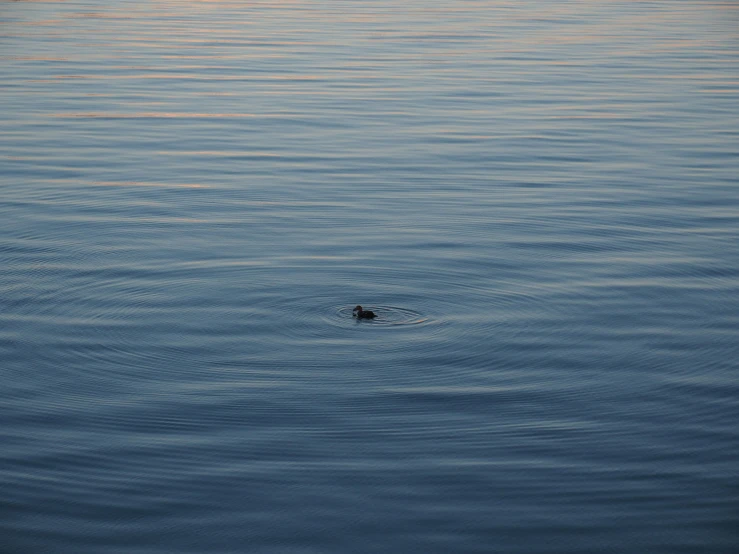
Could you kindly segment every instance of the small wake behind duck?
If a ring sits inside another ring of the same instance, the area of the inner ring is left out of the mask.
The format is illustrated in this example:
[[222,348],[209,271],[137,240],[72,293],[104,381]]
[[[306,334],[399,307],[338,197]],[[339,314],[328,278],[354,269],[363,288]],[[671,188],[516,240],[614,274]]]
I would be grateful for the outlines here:
[[[404,308],[380,305],[374,305],[366,309],[362,307],[363,317],[357,318],[358,306],[345,306],[336,306],[329,308],[325,315],[328,322],[335,325],[344,326],[352,324],[365,324],[374,328],[424,324],[432,322],[428,317],[416,311]],[[366,317],[367,312],[374,314],[374,317]]]

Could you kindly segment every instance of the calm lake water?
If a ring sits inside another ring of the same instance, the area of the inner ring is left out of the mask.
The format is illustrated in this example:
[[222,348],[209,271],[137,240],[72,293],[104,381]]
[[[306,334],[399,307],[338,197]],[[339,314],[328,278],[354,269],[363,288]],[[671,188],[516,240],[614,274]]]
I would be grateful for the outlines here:
[[[711,554],[736,552],[739,534],[739,6],[732,1],[464,0],[121,1],[0,1],[0,371],[0,550],[1,554],[322,553],[588,553]],[[350,313],[356,303],[378,312],[378,320],[357,322]]]

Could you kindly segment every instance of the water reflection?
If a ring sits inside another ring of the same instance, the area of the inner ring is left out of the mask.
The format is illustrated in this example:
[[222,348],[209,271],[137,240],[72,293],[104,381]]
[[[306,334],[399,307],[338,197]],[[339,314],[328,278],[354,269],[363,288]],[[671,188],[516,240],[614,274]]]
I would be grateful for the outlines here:
[[[699,552],[729,552],[734,545],[735,384],[739,208],[736,195],[736,7],[725,3],[488,1],[430,2],[135,2],[2,2],[3,134],[0,138],[0,297],[0,350],[4,379],[0,486],[12,509],[0,529],[9,549],[21,552],[356,552],[512,552],[593,551],[672,553],[692,544]],[[376,320],[357,322],[350,314],[358,301],[380,314]]]

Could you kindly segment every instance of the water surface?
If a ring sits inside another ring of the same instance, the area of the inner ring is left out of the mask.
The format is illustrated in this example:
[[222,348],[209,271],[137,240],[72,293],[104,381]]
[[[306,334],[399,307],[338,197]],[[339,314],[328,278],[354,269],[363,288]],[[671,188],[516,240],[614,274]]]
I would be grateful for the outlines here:
[[[737,547],[739,259],[739,49],[739,11],[733,2],[663,1],[371,1],[210,2],[0,1],[0,120],[0,358],[2,367],[0,477],[0,551],[11,553],[523,553],[730,553]],[[376,321],[354,321],[350,309],[358,303],[380,314]]]

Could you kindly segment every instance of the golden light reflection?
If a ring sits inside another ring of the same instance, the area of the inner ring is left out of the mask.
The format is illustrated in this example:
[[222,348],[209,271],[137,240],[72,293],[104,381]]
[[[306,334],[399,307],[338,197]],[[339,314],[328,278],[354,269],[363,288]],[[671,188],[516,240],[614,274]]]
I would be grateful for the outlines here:
[[175,74],[161,73],[156,73],[148,74],[143,74],[119,75],[114,76],[108,75],[103,75],[62,74],[43,79],[30,79],[26,82],[37,83],[51,83],[63,80],[77,80],[100,81],[123,80],[189,80],[215,82],[232,81],[275,81],[279,82],[288,81],[317,81],[326,78],[320,75],[263,75],[246,77],[242,75],[222,75],[215,78],[207,78],[197,74],[191,74],[179,73]]
[[66,57],[62,57],[43,55],[13,55],[11,56],[0,56],[0,60],[15,61],[42,61],[61,62],[65,62],[70,60]]
[[241,119],[248,118],[270,118],[289,117],[284,114],[263,114],[241,113],[197,113],[189,112],[185,113],[169,112],[141,112],[123,113],[101,112],[77,112],[75,113],[56,113],[51,115],[51,117],[66,119],[195,119],[224,118],[233,119],[237,118]]

